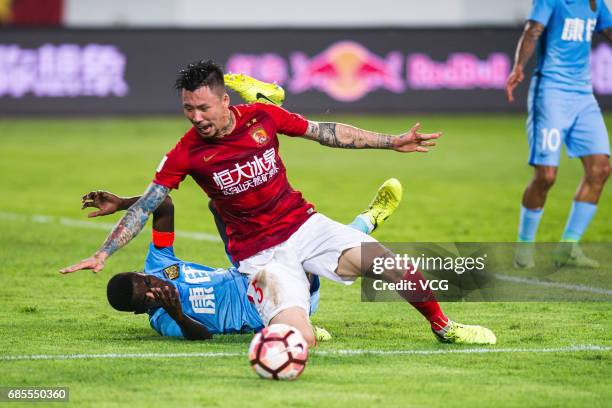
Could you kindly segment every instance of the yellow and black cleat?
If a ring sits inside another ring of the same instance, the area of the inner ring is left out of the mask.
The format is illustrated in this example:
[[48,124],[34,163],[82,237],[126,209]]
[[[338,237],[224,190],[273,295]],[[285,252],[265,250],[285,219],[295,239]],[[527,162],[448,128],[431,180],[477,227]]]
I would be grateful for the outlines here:
[[274,83],[263,82],[244,74],[230,74],[232,73],[224,75],[225,86],[234,91],[248,103],[258,102],[272,104],[279,106],[283,104],[285,97],[285,92],[283,88]]

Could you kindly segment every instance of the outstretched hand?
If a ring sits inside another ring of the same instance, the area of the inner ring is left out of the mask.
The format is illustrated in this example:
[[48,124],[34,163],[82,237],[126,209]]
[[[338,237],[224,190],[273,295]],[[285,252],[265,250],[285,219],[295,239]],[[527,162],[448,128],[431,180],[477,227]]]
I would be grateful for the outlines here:
[[98,208],[98,211],[94,211],[87,214],[89,218],[108,215],[112,214],[121,209],[123,199],[110,192],[98,190],[99,191],[93,191],[88,193],[82,197],[82,209],[91,207],[94,208]]
[[85,259],[73,265],[64,268],[60,270],[60,273],[65,274],[75,272],[75,271],[89,269],[96,273],[100,271],[104,268],[105,264],[106,257],[104,253],[98,253],[93,256]]
[[439,138],[443,133],[439,132],[428,134],[419,133],[420,123],[416,123],[407,133],[403,134],[393,140],[393,150],[400,152],[422,152],[424,153],[429,151],[428,147],[434,146],[437,144],[434,140]]

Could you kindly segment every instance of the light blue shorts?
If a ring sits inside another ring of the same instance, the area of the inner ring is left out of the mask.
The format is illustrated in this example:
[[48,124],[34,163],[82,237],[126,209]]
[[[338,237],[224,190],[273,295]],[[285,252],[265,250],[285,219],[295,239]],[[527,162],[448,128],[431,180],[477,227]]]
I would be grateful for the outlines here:
[[535,88],[536,81],[532,81],[528,98],[528,109],[527,132],[530,151],[529,165],[559,166],[561,145],[565,144],[569,158],[598,154],[605,154],[610,156],[610,147],[607,130],[598,103],[592,93],[579,93],[553,89]]

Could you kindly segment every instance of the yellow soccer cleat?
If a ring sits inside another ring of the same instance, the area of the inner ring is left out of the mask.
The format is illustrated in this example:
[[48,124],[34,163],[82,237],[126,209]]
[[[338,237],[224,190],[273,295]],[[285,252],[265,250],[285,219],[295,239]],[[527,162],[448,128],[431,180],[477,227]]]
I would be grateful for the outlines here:
[[367,210],[362,213],[367,216],[374,227],[373,231],[387,219],[391,216],[398,206],[402,199],[403,189],[401,183],[396,178],[390,178],[383,183],[379,188],[376,195],[371,202]]
[[285,98],[285,92],[283,88],[274,83],[267,83],[243,74],[225,74],[224,77],[225,86],[234,91],[248,103],[258,102],[272,104],[279,106],[281,106]]
[[315,326],[313,326],[313,329],[315,336],[317,342],[323,342],[330,341],[332,338],[331,334],[325,329],[321,327]]
[[467,344],[496,344],[496,335],[489,329],[481,326],[460,324],[449,320],[447,325],[444,329],[438,330],[432,330],[439,341],[444,343]]

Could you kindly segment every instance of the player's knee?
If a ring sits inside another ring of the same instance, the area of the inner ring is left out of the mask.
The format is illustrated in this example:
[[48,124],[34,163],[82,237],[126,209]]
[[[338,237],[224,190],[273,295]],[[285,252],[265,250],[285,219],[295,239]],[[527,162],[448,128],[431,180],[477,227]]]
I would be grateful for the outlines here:
[[608,179],[610,175],[612,170],[609,161],[594,164],[586,169],[586,176],[589,181],[596,184],[603,184]]
[[539,169],[536,172],[534,182],[540,189],[547,190],[551,188],[554,184],[556,180],[556,168],[548,167],[547,168]]
[[387,261],[388,258],[394,258],[394,254],[390,250],[379,244],[367,247],[369,249],[362,253],[362,257],[361,276],[370,277],[370,278],[375,277],[379,279],[384,274],[383,278],[395,273],[395,268],[387,268],[388,265],[393,265],[393,260]]

